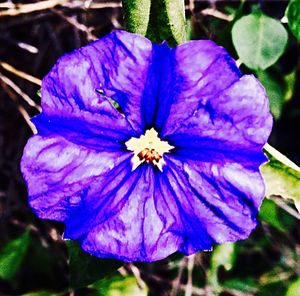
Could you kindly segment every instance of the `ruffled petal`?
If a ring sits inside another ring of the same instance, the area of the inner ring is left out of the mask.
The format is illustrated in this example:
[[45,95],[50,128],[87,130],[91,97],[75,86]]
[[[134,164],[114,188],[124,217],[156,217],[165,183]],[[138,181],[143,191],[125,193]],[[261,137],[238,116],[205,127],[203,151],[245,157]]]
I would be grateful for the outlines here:
[[[174,62],[173,70],[166,79],[166,87],[162,92],[165,96],[158,111],[157,123],[160,128],[160,136],[175,147],[174,153],[192,159],[213,162],[225,157],[238,162],[242,161],[256,167],[266,160],[261,151],[269,136],[272,126],[272,117],[270,113],[267,96],[263,87],[253,75],[247,75],[242,77],[234,61],[223,48],[210,41],[195,41],[173,48]],[[191,51],[193,56],[190,60]]]
[[73,143],[58,135],[48,135],[47,137],[36,135],[29,140],[25,148],[21,164],[21,169],[28,187],[29,203],[32,208],[40,218],[50,219],[60,221],[65,221],[74,216],[74,214],[78,215],[78,211],[84,213],[88,207],[92,207],[93,203],[93,199],[97,199],[96,193],[103,184],[100,182],[125,163],[129,165],[129,161],[131,157],[129,152],[117,150],[103,151],[99,152]]
[[[123,31],[115,31],[106,36],[90,44],[60,58],[56,64],[43,81],[42,90],[42,105],[44,113],[48,116],[68,116],[68,114],[77,113],[83,111],[93,114],[102,114],[115,117],[123,117],[139,135],[143,132],[144,125],[142,117],[141,104],[142,97],[148,97],[147,93],[152,89],[151,82],[148,78],[149,68],[152,60],[153,50],[151,42],[147,39],[141,36]],[[112,105],[111,99],[119,104],[121,110],[117,111]],[[121,114],[119,111],[123,112],[125,116]]]
[[[84,250],[96,256],[103,257],[111,257],[127,261],[154,261],[164,258],[178,250],[184,243],[187,238],[190,226],[187,224],[183,226],[181,220],[184,219],[189,219],[189,209],[185,208],[186,213],[177,202],[172,187],[170,190],[166,184],[167,180],[160,171],[149,165],[142,165],[130,174],[128,174],[126,183],[121,187],[117,185],[123,177],[116,176],[116,185],[101,195],[101,199],[106,200],[106,195],[110,196],[114,191],[114,199],[118,200],[117,206],[113,206],[118,211],[112,211],[112,205],[107,203],[96,209],[94,214],[89,221],[90,228],[84,233],[80,231],[81,224],[75,225],[66,223],[67,226],[65,234],[65,238],[79,239]],[[210,241],[201,240],[201,246],[204,248],[210,248]],[[197,225],[197,233],[205,232],[205,230],[201,225]],[[125,202],[121,201],[125,198]],[[184,214],[184,218],[180,216]]]
[[[176,234],[175,222],[177,218],[175,213],[168,212],[162,213],[157,210],[170,207],[164,202],[164,193],[157,186],[157,173],[152,166],[142,165],[132,172],[123,170],[121,174],[114,177],[114,183],[107,188],[101,191],[100,198],[102,201],[92,213],[84,215],[88,221],[89,228],[84,230],[81,223],[75,224],[74,220],[66,223],[66,227],[65,238],[79,239],[84,250],[96,256],[103,257],[111,257],[127,261],[152,261],[164,258],[177,250],[181,237]],[[113,195],[112,204],[104,202],[108,197]],[[167,230],[172,224],[174,233]]]
[[204,40],[198,41],[191,41],[173,48],[168,54],[168,59],[165,59],[165,63],[161,67],[163,74],[159,94],[160,98],[156,121],[156,126],[161,132],[162,136],[168,135],[172,133],[183,123],[191,117],[200,105],[213,98],[222,91],[238,80],[241,75],[234,61],[224,49],[211,41]]
[[78,112],[74,112],[65,116],[60,114],[49,116],[43,113],[31,119],[38,129],[38,135],[45,137],[55,135],[59,135],[70,142],[92,150],[103,151],[125,150],[124,143],[136,133],[132,130],[127,121],[122,118],[111,115],[103,114],[91,114],[86,111],[82,111]]
[[238,240],[247,238],[256,225],[256,217],[259,207],[264,196],[264,185],[263,180],[258,169],[253,169],[244,167],[240,164],[220,160],[218,164],[201,162],[185,161],[183,162],[175,157],[168,156],[167,159],[168,166],[164,175],[169,185],[170,190],[173,190],[173,196],[181,206],[182,211],[176,215],[180,217],[183,224],[186,228],[186,239],[183,245],[180,246],[179,250],[186,254],[190,254],[200,250],[206,249],[216,243],[232,242]]
[[[106,201],[109,196],[114,195],[113,204],[102,202],[90,212],[82,215],[82,220],[74,225],[74,217],[67,226],[64,238],[78,239],[85,251],[99,257],[111,257],[126,261],[155,261],[166,257],[176,251],[180,251],[187,255],[194,253],[200,250],[210,250],[214,244],[234,241],[248,237],[250,233],[256,225],[256,216],[259,206],[264,195],[264,186],[259,171],[246,168],[236,163],[229,163],[225,162],[221,165],[187,161],[183,162],[173,156],[168,156],[166,165],[163,172],[156,170],[152,166],[146,165],[139,166],[132,174],[128,171],[114,177],[114,184],[108,190],[103,190],[99,198]],[[125,184],[118,185],[126,178]],[[88,225],[83,225],[86,218]]]
[[266,160],[261,151],[262,147],[266,143],[272,128],[272,117],[269,110],[268,100],[265,91],[262,86],[253,75],[246,75],[238,80],[209,100],[204,104],[199,103],[198,108],[194,110],[193,115],[184,122],[177,126],[173,125],[172,134],[166,136],[166,139],[177,149],[176,154],[192,159],[213,162],[217,162],[219,158],[225,157],[240,162],[246,162],[256,167]]

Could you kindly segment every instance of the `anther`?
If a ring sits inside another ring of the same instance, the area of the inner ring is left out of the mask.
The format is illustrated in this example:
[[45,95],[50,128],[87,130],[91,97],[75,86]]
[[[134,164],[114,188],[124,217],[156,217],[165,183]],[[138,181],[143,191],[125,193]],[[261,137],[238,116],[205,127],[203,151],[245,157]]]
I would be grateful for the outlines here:
[[165,163],[163,157],[165,153],[169,153],[174,147],[170,145],[166,141],[162,141],[158,136],[158,133],[152,128],[146,131],[144,135],[142,135],[138,138],[133,137],[125,143],[127,149],[133,152],[132,162],[134,171],[138,166],[144,162],[151,163],[156,166],[162,171]]
[[152,162],[155,160],[156,162],[160,162],[158,161],[163,157],[154,149],[145,148],[137,154],[137,155],[141,161],[145,160],[147,163]]

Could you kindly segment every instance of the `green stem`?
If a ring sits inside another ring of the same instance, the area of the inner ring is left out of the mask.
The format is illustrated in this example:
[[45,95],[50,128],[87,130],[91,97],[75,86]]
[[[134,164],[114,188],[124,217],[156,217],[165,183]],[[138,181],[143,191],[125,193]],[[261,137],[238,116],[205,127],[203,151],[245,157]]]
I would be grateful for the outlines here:
[[124,26],[126,30],[146,36],[153,42],[160,43],[165,40],[167,41],[170,46],[175,46],[186,41],[185,15],[184,0],[123,0]]
[[124,26],[127,31],[139,34],[145,36],[146,34],[149,22],[150,14],[151,0],[122,0],[124,20]]

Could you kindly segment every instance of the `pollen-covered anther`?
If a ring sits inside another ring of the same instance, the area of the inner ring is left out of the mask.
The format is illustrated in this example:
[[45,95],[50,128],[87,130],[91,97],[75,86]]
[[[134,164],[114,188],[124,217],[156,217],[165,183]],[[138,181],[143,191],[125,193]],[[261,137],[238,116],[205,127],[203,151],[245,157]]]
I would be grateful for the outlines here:
[[135,170],[142,162],[151,163],[157,166],[162,172],[163,168],[163,163],[164,165],[163,154],[168,152],[175,147],[169,145],[167,141],[163,141],[158,137],[158,133],[152,128],[146,131],[144,136],[143,134],[140,138],[132,138],[125,143],[128,150],[133,151],[134,154],[132,158],[133,170]]
[[144,160],[149,163],[155,160],[157,162],[163,157],[154,149],[145,148],[137,155],[141,161]]

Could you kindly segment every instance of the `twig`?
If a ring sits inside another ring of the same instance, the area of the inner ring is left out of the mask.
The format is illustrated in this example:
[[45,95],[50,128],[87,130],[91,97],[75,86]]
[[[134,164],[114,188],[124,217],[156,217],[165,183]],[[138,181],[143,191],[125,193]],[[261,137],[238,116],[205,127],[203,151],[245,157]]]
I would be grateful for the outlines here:
[[281,23],[285,24],[288,23],[288,18],[285,16],[284,16],[280,19]]
[[41,86],[42,81],[39,79],[26,73],[22,71],[18,70],[12,66],[4,62],[1,62],[0,60],[0,66],[7,71],[12,73],[16,75],[39,86]]
[[[201,296],[211,296],[213,295],[209,295],[206,293],[208,292],[204,290],[204,289],[196,287],[191,287],[191,291],[193,295]],[[186,291],[187,287],[186,285],[180,285],[180,290],[185,291]]]
[[0,78],[4,83],[10,87],[17,93],[31,106],[35,108],[40,112],[42,111],[41,107],[38,105],[25,93],[11,80],[7,77],[0,73]]
[[[34,124],[30,121],[30,117],[28,113],[27,112],[24,107],[19,104],[17,104],[17,106],[18,110],[31,130],[33,134],[37,134],[37,130]],[[7,84],[2,80],[2,83],[0,82],[3,86],[4,91],[6,91],[11,99],[15,102],[17,102],[17,99],[15,94],[9,89]],[[0,72],[0,79],[2,79],[2,75],[3,76]]]
[[[0,40],[4,40],[6,43],[11,44],[27,51],[34,54],[38,53],[38,48],[35,47],[27,43],[18,41],[18,40],[13,39],[4,35],[5,36],[0,36]],[[1,27],[0,29],[2,29]]]
[[140,273],[139,269],[134,265],[133,264],[129,264],[129,268],[130,268],[136,280],[137,284],[140,289],[145,289],[145,284],[142,279]]
[[92,3],[88,6],[85,8],[92,9],[96,9],[113,8],[121,8],[122,6],[121,2],[119,3]]
[[228,15],[220,11],[216,10],[212,8],[207,8],[199,12],[203,15],[207,15],[212,16],[216,18],[224,20],[229,22],[233,20],[233,16]]
[[186,267],[186,262],[187,258],[185,256],[180,262],[180,264],[176,279],[174,282],[173,287],[173,288],[170,295],[172,296],[176,296],[180,287],[181,280],[184,268]]
[[75,19],[71,17],[64,15],[61,11],[54,9],[52,9],[53,12],[64,19],[70,24],[76,28],[77,29],[85,33],[86,33],[87,37],[89,41],[93,41],[98,39],[96,36],[91,33],[94,28],[89,28],[83,24],[80,23]]
[[17,42],[17,46],[29,52],[34,54],[38,53],[38,49],[35,47],[29,44],[22,42]]
[[236,62],[236,65],[239,69],[240,67],[243,63],[240,59],[239,59],[238,59],[234,62]]
[[227,292],[233,296],[251,296],[254,294],[252,293],[242,292],[234,289],[230,289],[226,288],[227,289],[223,289],[223,292]]
[[118,270],[119,273],[124,277],[126,277],[128,274],[127,270],[123,267],[125,266],[121,266]]
[[62,5],[68,2],[68,0],[48,0],[44,1],[39,1],[35,3],[27,4],[21,4],[17,5],[17,3],[14,8],[10,8],[6,10],[2,11],[0,11],[0,17],[7,16],[14,16],[27,13],[49,9],[50,9],[58,5]]
[[192,13],[194,12],[195,6],[195,0],[190,0],[188,5],[189,6],[184,8],[187,9]]
[[119,29],[123,27],[122,26],[118,20],[116,16],[112,16],[111,18],[111,22],[113,26],[115,29]]
[[288,213],[292,216],[299,220],[300,220],[300,214],[292,208],[286,204],[286,203],[276,196],[275,195],[271,195],[271,198],[276,204],[278,206]]
[[266,143],[263,148],[274,157],[278,159],[279,161],[297,171],[298,172],[300,172],[300,167],[298,166],[284,155],[277,150],[273,147],[267,143]]
[[194,262],[195,256],[194,254],[187,257],[188,262],[187,263],[188,275],[188,279],[185,292],[185,296],[192,296],[192,292],[193,286],[192,275],[194,266]]
[[3,9],[4,8],[5,9],[14,8],[15,6],[16,5],[11,2],[6,2],[4,3],[0,3],[0,8]]
[[106,1],[105,3],[95,3],[91,0],[85,1],[79,0],[75,1],[77,0],[70,1],[70,0],[63,3],[60,4],[60,5],[66,8],[71,9],[81,9],[88,10],[88,9],[92,10],[103,9],[107,9],[122,8],[122,4],[121,1],[117,2],[110,2]]

